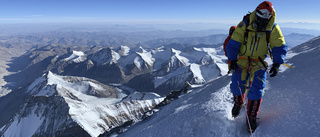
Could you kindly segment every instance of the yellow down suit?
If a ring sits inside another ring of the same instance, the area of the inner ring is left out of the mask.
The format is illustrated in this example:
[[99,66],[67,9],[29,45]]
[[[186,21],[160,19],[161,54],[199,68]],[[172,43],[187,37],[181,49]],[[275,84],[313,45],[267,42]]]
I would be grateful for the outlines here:
[[[229,61],[237,60],[238,68],[232,75],[232,82],[230,86],[231,90],[234,95],[240,95],[245,93],[245,89],[249,88],[247,96],[250,100],[256,100],[261,99],[264,93],[263,89],[265,88],[266,84],[267,70],[266,66],[268,65],[264,60],[268,53],[268,44],[272,52],[273,59],[273,63],[283,64],[285,56],[287,52],[287,46],[279,26],[275,23],[276,15],[274,11],[272,16],[269,21],[265,31],[258,31],[254,29],[255,13],[257,11],[254,11],[250,14],[249,19],[245,18],[239,23],[233,34],[226,47],[228,58]],[[249,86],[245,84],[249,81]]]

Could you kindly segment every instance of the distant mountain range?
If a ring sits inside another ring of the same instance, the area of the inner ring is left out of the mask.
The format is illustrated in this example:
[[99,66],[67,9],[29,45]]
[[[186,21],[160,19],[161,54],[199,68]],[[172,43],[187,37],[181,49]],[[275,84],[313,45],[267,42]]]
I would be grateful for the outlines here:
[[[226,74],[226,59],[221,46],[211,45],[187,46],[177,46],[177,49],[171,48],[176,46],[176,44],[154,48],[132,48],[125,46],[120,46],[119,48],[101,47],[95,46],[75,47],[50,44],[42,47],[34,47],[21,56],[13,60],[8,71],[17,72],[17,73],[4,77],[4,80],[11,84],[6,85],[13,91],[0,99],[0,103],[4,104],[5,106],[0,107],[0,111],[9,110],[2,113],[0,122],[3,135],[15,135],[20,134],[45,136],[60,135],[58,136],[83,134],[85,135],[96,136],[110,130],[127,122],[138,120],[143,114],[162,101],[163,98],[158,95],[165,96],[172,90],[177,89],[181,89],[186,81],[192,84],[202,84],[221,75]],[[25,125],[31,120],[36,123],[26,132]],[[91,114],[97,116],[94,122],[90,118]],[[125,96],[127,101],[121,101]],[[117,109],[122,105],[123,110]],[[129,97],[133,95],[142,97]],[[19,97],[19,101],[14,100]],[[133,100],[139,98],[137,102]],[[150,96],[153,101],[150,102]]]
[[[215,45],[223,43],[227,35],[225,34],[221,34],[209,35],[209,33],[201,32],[194,32],[195,34],[191,32],[181,31],[160,31],[138,32],[116,32],[118,33],[110,32],[65,32],[64,31],[60,32],[38,33],[28,35],[24,35],[4,36],[0,37],[0,46],[8,48],[13,47],[17,48],[28,49],[33,46],[34,48],[45,46],[51,44],[57,45],[80,46],[94,46],[111,47],[118,48],[123,45],[133,48],[143,47],[146,48],[156,48],[163,45],[169,45],[174,43],[178,44],[182,44],[186,46],[198,45],[202,44],[209,45]],[[285,39],[290,48],[300,44],[314,37],[314,35],[294,33],[290,33],[285,35]]]
[[[164,97],[174,90],[181,90],[186,82],[196,85],[201,85],[218,77],[227,74],[227,66],[222,44],[227,35],[213,35],[201,37],[188,37],[162,38],[156,39],[152,36],[143,38],[149,34],[137,33],[127,36],[123,33],[114,35],[90,32],[77,33],[73,32],[54,32],[43,35],[24,35],[5,37],[0,38],[0,48],[6,49],[6,55],[13,57],[9,64],[2,64],[10,74],[5,75],[2,80],[6,82],[4,87],[13,90],[10,92],[1,90],[0,105],[0,135],[15,136],[22,134],[29,136],[76,136],[80,135],[87,136],[94,136],[111,131],[122,125],[129,125],[141,119],[144,114],[163,101]],[[313,36],[298,34],[285,35],[288,45],[295,45]],[[136,42],[137,35],[145,41]],[[114,41],[114,46],[108,45],[106,41]],[[13,51],[20,52],[12,55]],[[11,60],[7,57],[6,61]],[[32,123],[31,127],[27,126]],[[124,43],[132,43],[127,45]]]
[[[129,47],[137,47],[141,46],[146,47],[156,47],[160,45],[165,45],[173,43],[181,43],[192,42],[190,44],[200,43],[205,44],[215,44],[222,43],[226,35],[216,34],[215,30],[199,31],[178,31],[180,30],[172,31],[164,31],[156,30],[154,31],[148,31],[124,32],[102,31],[93,32],[71,31],[55,31],[43,33],[38,33],[21,35],[5,36],[0,36],[0,44],[5,42],[4,46],[17,45],[29,45],[36,46],[34,45],[44,46],[50,44],[62,45],[79,46],[97,46],[114,47],[118,47],[121,45],[125,45]],[[210,36],[211,34],[210,39],[204,37]],[[165,40],[169,38],[171,40]]]
[[[195,83],[199,83],[209,79],[198,80],[204,77],[197,74],[198,69],[211,68],[218,72],[214,77],[225,72],[220,72],[221,68],[226,60],[221,46],[213,45],[184,46],[181,44],[172,44],[152,49],[146,49],[141,47],[132,49],[126,46],[120,46],[119,48],[99,47],[74,47],[55,45],[51,44],[46,46],[38,48],[33,48],[23,55],[13,61],[9,70],[15,72],[19,71],[19,73],[13,74],[5,77],[5,81],[14,82],[16,87],[22,87],[29,83],[46,72],[51,71],[56,74],[65,75],[86,77],[94,79],[104,83],[116,83],[132,85],[136,87],[135,81],[148,80],[146,77],[157,78],[147,82],[157,83],[156,86],[146,84],[142,85],[154,88],[143,88],[143,91],[153,90],[159,86],[168,90],[168,86],[160,86],[161,84],[168,83],[168,80],[174,80],[173,77],[184,77],[184,81],[192,81]],[[171,88],[179,88],[180,84],[172,83]],[[172,76],[172,72],[177,72]]]
[[312,35],[304,34],[292,33],[288,35],[286,35],[284,36],[289,49],[290,49],[309,40],[315,37]]

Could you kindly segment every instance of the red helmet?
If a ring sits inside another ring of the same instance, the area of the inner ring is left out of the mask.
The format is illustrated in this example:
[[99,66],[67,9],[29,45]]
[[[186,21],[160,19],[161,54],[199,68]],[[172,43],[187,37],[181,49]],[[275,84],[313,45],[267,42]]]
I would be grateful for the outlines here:
[[229,30],[229,35],[232,35],[233,32],[236,28],[236,26],[231,26]]
[[261,3],[261,5],[260,3],[256,9],[256,15],[262,18],[266,19],[270,19],[271,15],[272,17],[273,11],[273,7],[272,3],[268,1],[265,1]]

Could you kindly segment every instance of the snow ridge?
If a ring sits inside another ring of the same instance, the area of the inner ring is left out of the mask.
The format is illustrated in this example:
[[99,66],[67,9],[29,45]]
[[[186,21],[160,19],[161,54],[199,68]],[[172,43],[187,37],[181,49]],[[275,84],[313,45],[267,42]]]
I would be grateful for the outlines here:
[[130,48],[128,46],[124,46],[122,45],[121,44],[120,49],[118,52],[120,56],[128,56],[130,52]]
[[68,61],[72,61],[76,63],[85,62],[83,61],[87,60],[87,58],[86,54],[81,51],[71,51],[73,52],[72,55],[71,55],[63,60]]
[[[125,96],[119,90],[102,84],[88,78],[64,76],[59,76],[50,72],[48,72],[33,82],[28,88],[28,92],[31,97],[22,110],[17,115],[12,122],[2,127],[5,136],[18,136],[22,134],[29,136],[35,135],[46,136],[51,136],[58,132],[65,133],[58,130],[70,128],[78,126],[91,136],[97,136],[125,123],[129,121],[138,121],[144,112],[148,111],[163,100],[159,95],[154,94],[149,94],[135,93],[125,100],[121,100]],[[31,128],[26,128],[31,125],[34,126]],[[60,112],[64,112],[66,113],[56,114]],[[54,117],[62,117],[59,119]],[[63,106],[69,106],[66,108]],[[49,127],[54,126],[55,128]]]
[[95,62],[96,62],[97,65],[111,64],[116,63],[120,59],[120,55],[116,52],[113,50],[109,48],[103,48],[101,49],[91,57],[91,60]]
[[140,46],[141,52],[136,52],[137,56],[138,55],[140,56],[135,58],[134,62],[139,69],[143,69],[142,68],[143,63],[146,63],[145,67],[148,68],[152,67],[155,61],[154,57],[153,59],[152,56],[151,52],[152,51],[148,52],[144,49],[141,47]]

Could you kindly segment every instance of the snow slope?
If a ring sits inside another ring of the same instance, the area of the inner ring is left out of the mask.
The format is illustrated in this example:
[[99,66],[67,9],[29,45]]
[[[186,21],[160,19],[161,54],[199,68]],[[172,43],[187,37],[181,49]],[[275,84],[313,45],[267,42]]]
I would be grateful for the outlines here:
[[[318,105],[320,94],[319,90],[320,86],[320,74],[318,70],[320,67],[320,63],[316,63],[320,60],[320,37],[319,37],[290,50],[290,59],[286,62],[295,66],[295,68],[283,70],[274,78],[268,78],[266,92],[264,96],[258,119],[259,126],[253,135],[257,137],[286,136],[295,137],[308,136],[320,136],[320,131],[318,128],[320,125],[320,120],[319,116],[320,112]],[[184,137],[211,137],[215,136],[224,137],[235,137],[250,136],[245,127],[245,113],[244,111],[235,119],[231,117],[232,99],[232,95],[229,88],[230,80],[230,76],[225,75],[202,87],[194,88],[187,94],[172,102],[168,105],[162,108],[149,119],[141,122],[128,129],[125,133],[114,136],[123,137],[177,137],[175,136]]]
[[130,48],[128,46],[124,46],[122,45],[121,44],[120,49],[118,52],[120,56],[128,56],[130,51]]
[[[152,56],[151,52],[146,51],[146,50],[141,47],[140,46],[141,52],[136,52],[137,55],[139,55],[140,58],[139,58],[137,57],[134,61],[134,62],[138,68],[142,68],[142,64],[144,62],[147,64],[146,67],[150,66],[154,66],[153,65],[155,61],[154,57],[153,59]],[[142,61],[140,61],[139,60],[141,57]],[[143,62],[141,63],[139,62]]]
[[[181,51],[171,48],[171,55],[170,59],[162,64],[163,68],[159,70],[155,79],[155,88],[159,87],[175,85],[171,87],[175,89],[178,87],[176,85],[182,85],[187,81],[193,84],[202,84],[212,79],[225,74],[228,72],[223,68],[227,68],[226,59],[225,55],[219,55],[215,48],[197,48],[191,47],[185,49]],[[153,52],[160,54],[168,49],[162,48],[166,50],[158,50]],[[168,56],[168,53],[163,54]]]
[[[130,71],[132,70],[127,70],[127,66],[130,65],[134,64],[135,67],[140,70],[147,69],[152,69],[153,65],[155,61],[155,58],[152,57],[152,55],[151,51],[148,51],[142,48],[142,47],[138,47],[140,48],[138,49],[130,54],[129,55],[129,50],[128,48],[126,49],[127,53],[118,60],[118,62],[122,68],[123,69],[126,71]],[[119,51],[117,52],[121,52],[123,51]]]
[[76,63],[79,63],[84,61],[88,59],[87,58],[86,54],[81,51],[73,51],[73,53],[68,57],[63,60],[70,61],[72,61]]
[[116,63],[119,58],[120,58],[120,55],[116,52],[114,51],[110,48],[101,48],[99,51],[94,54],[93,55],[91,58],[92,61],[96,62],[97,65],[106,64],[111,64]]
[[31,136],[36,132],[43,122],[44,118],[39,117],[36,113],[36,108],[33,110],[32,110],[28,117],[21,118],[20,120],[14,120],[12,124],[10,124],[15,126],[10,126],[7,130],[7,132],[3,135],[5,136],[12,137],[27,136]]
[[72,132],[84,132],[91,136],[98,136],[110,130],[115,127],[119,126],[128,121],[138,121],[142,115],[164,99],[155,94],[143,94],[137,92],[124,101],[120,89],[116,89],[87,78],[66,76],[59,76],[50,72],[37,79],[29,86],[27,91],[30,95],[28,100],[10,123],[1,128],[0,136],[3,135],[6,137],[33,136],[51,136],[55,135],[59,136],[63,136],[64,133],[73,128],[81,127],[81,130],[76,130]]

